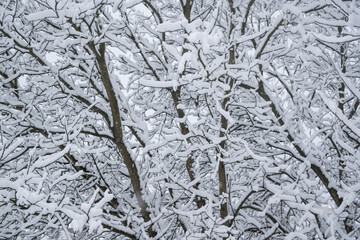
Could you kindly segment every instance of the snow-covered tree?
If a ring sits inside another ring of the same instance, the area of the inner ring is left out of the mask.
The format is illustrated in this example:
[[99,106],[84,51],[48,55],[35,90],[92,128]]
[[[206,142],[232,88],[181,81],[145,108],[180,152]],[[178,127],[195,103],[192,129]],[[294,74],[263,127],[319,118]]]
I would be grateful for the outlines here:
[[0,3],[0,175],[0,238],[41,239],[113,239],[356,239],[360,237],[360,184],[360,121],[358,109],[360,102],[360,6],[357,1],[221,0],[5,0]]

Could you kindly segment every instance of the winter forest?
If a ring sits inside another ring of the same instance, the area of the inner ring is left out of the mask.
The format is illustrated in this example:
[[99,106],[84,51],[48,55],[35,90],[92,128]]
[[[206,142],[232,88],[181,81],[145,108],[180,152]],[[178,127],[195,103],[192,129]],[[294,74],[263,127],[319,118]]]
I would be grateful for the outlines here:
[[353,0],[64,0],[0,0],[0,239],[276,239],[360,239],[360,1]]

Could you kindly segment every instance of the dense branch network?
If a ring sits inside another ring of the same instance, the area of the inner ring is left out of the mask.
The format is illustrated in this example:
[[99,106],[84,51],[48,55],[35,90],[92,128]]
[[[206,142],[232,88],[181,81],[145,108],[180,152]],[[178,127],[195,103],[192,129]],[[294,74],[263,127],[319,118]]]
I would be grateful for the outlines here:
[[0,238],[9,239],[80,239],[85,238],[156,239],[355,239],[359,237],[359,152],[360,140],[359,109],[360,100],[359,73],[360,5],[355,1],[321,1],[209,0],[78,0],[5,0],[0,3],[0,192]]

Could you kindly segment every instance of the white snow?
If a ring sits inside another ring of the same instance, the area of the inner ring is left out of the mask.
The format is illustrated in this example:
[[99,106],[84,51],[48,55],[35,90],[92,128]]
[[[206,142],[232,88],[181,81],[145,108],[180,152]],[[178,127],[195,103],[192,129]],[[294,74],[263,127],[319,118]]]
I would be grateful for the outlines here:
[[45,10],[33,13],[28,15],[27,18],[30,21],[34,21],[41,20],[47,18],[55,17],[57,16],[55,12],[54,11],[50,9],[47,9]]

